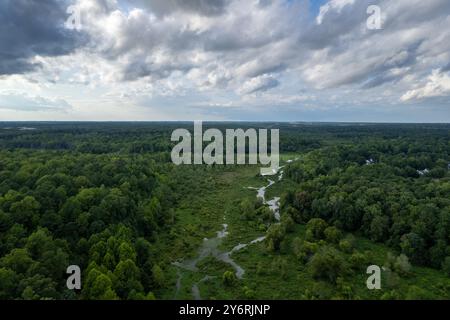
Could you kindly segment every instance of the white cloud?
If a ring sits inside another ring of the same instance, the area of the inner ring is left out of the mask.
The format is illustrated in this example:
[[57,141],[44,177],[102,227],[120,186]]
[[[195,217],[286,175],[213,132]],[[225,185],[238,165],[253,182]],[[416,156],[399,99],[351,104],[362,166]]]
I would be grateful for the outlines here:
[[[17,88],[35,97],[63,97],[71,105],[83,104],[84,111],[89,107],[98,109],[98,113],[112,106],[125,109],[132,105],[141,105],[164,109],[168,105],[174,105],[175,119],[188,101],[193,105],[211,106],[211,110],[217,105],[239,107],[266,105],[301,106],[312,101],[309,97],[321,97],[313,103],[319,107],[358,106],[393,105],[434,96],[449,96],[448,75],[442,72],[430,74],[433,69],[440,69],[450,64],[450,2],[446,0],[330,0],[321,7],[316,18],[309,15],[308,0],[247,0],[214,1],[198,0],[187,1],[175,0],[149,2],[141,0],[74,0],[81,13],[82,34],[88,42],[65,54],[31,56],[27,63],[38,67],[27,75],[29,81]],[[366,29],[367,6],[373,4],[380,6],[384,17],[383,30],[375,31]],[[11,89],[16,88],[10,79],[17,76],[0,77],[0,87]]]
[[40,112],[44,111],[51,112],[66,112],[72,108],[72,107],[68,102],[63,99],[57,98],[51,98],[39,96],[30,95],[26,93],[22,92],[6,91],[8,92],[0,92],[0,109],[5,109],[25,111],[32,112]]
[[355,0],[332,0],[320,7],[319,15],[316,18],[316,23],[321,25],[327,13],[331,11],[336,11],[334,12],[340,13],[345,6],[354,4]]
[[428,82],[424,86],[416,88],[405,93],[401,98],[402,101],[406,101],[422,99],[426,98],[447,96],[450,95],[450,76],[446,73],[441,73],[440,70],[433,70],[432,74],[428,78]]
[[279,81],[269,75],[262,75],[264,76],[259,76],[246,81],[238,91],[239,93],[244,95],[259,92],[263,92],[276,87],[279,85]]

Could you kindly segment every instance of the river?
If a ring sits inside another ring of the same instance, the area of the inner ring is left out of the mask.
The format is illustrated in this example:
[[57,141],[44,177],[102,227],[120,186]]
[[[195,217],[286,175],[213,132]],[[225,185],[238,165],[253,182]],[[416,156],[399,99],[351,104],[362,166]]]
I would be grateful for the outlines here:
[[[242,279],[245,273],[244,269],[234,261],[231,255],[251,245],[264,241],[266,237],[265,236],[261,236],[247,243],[243,244],[239,243],[232,250],[223,252],[218,249],[223,240],[228,234],[228,225],[224,223],[221,230],[217,232],[215,237],[209,239],[205,238],[195,258],[173,262],[173,265],[178,268],[178,276],[174,298],[176,299],[181,288],[183,276],[183,269],[192,272],[199,272],[197,264],[206,257],[211,256],[218,260],[230,265],[235,270],[235,274],[238,279]],[[280,197],[275,197],[272,199],[267,201],[265,197],[267,189],[269,188],[277,182],[282,180],[284,172],[283,167],[278,168],[278,181],[267,179],[268,184],[259,188],[249,187],[247,188],[258,191],[256,197],[262,199],[263,203],[268,206],[273,213],[276,221],[280,222],[280,210],[279,205]],[[200,284],[216,277],[211,276],[207,275],[197,282],[193,284],[191,288],[192,295],[195,300],[202,300],[199,286]],[[295,160],[289,160],[286,162],[290,163]]]

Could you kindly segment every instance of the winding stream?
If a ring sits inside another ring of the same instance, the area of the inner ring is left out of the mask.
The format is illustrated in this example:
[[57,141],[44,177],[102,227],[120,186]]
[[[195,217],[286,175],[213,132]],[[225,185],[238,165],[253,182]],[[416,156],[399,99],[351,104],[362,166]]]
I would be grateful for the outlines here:
[[[197,264],[206,257],[211,256],[218,260],[230,265],[235,271],[236,276],[238,279],[242,279],[246,271],[232,259],[231,255],[251,245],[264,241],[266,237],[264,236],[259,237],[245,244],[238,243],[234,248],[227,252],[223,252],[218,249],[223,240],[228,234],[228,225],[224,223],[222,226],[222,230],[218,231],[216,237],[208,239],[204,239],[196,257],[191,259],[173,262],[173,265],[178,268],[178,277],[176,285],[176,289],[174,299],[176,299],[181,288],[183,276],[183,270],[194,272],[199,272]],[[279,205],[280,197],[275,197],[267,202],[265,198],[267,189],[276,183],[274,180],[267,179],[268,184],[260,188],[248,187],[248,189],[257,190],[257,198],[261,198],[263,200],[263,204],[267,205],[273,213],[276,221],[280,221],[280,210]],[[214,277],[207,275],[197,282],[193,284],[191,289],[192,295],[195,300],[201,300],[201,296],[199,286],[201,283],[206,282],[216,277]],[[278,178],[278,182],[283,179],[284,170],[281,170],[284,166],[278,168],[279,173]],[[296,160],[289,160],[286,162],[290,163]]]

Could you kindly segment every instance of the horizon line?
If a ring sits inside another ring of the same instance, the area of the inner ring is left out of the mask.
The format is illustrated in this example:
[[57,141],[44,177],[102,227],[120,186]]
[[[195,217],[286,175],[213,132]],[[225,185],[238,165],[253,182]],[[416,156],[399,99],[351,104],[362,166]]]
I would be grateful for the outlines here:
[[244,123],[272,123],[295,124],[437,124],[448,125],[450,122],[390,122],[368,121],[326,121],[314,120],[310,121],[302,120],[304,121],[280,120],[277,121],[273,120],[201,120],[195,119],[197,120],[0,120],[0,123],[189,123],[199,121],[206,123],[225,123],[229,122]]

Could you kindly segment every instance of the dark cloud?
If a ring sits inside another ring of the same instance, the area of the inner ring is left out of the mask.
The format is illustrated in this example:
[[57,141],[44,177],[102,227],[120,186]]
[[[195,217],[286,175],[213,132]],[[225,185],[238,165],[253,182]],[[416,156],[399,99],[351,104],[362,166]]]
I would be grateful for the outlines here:
[[153,12],[158,15],[164,15],[169,14],[175,11],[181,11],[194,12],[202,15],[209,16],[219,15],[223,13],[230,1],[224,0],[133,0],[134,3],[150,7]]
[[276,73],[284,71],[287,67],[288,66],[284,63],[280,63],[276,64],[265,63],[261,60],[260,63],[256,68],[254,68],[248,72],[247,76],[252,77],[256,77],[261,75],[268,74]]
[[450,63],[449,63],[441,69],[441,72],[446,72],[450,71]]
[[387,83],[393,82],[401,78],[401,76],[392,75],[392,74],[383,73],[383,74],[378,75],[371,78],[363,84],[362,88],[365,89],[370,89],[381,86]]
[[190,70],[194,66],[187,64],[175,64],[177,63],[169,64],[159,65],[152,63],[147,63],[144,59],[134,61],[126,66],[124,70],[122,70],[123,75],[122,78],[123,81],[133,81],[145,77],[149,77],[153,80],[158,80],[167,78],[175,71],[179,71],[186,72]]
[[370,89],[389,83],[394,82],[403,78],[405,74],[403,73],[393,73],[392,70],[397,70],[403,68],[409,67],[415,65],[417,61],[417,49],[419,48],[421,41],[420,41],[412,45],[408,49],[402,50],[398,52],[386,60],[384,64],[380,65],[378,68],[374,68],[370,74],[367,81],[363,84],[362,89]]
[[2,0],[0,3],[0,19],[1,23],[0,32],[0,75],[20,74],[30,72],[40,65],[32,63],[28,60],[36,55],[47,56],[56,56],[65,55],[71,52],[84,41],[81,33],[65,29],[64,24],[68,17],[66,11],[71,2],[63,0]]

